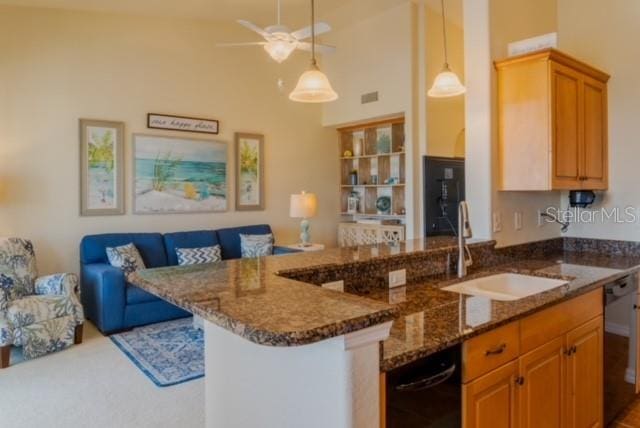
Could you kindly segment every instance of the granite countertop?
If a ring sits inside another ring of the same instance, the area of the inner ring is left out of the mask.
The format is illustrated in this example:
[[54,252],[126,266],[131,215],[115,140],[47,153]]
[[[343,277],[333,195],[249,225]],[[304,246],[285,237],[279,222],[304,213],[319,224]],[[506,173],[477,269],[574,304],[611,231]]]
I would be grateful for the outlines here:
[[533,296],[513,301],[498,301],[483,297],[475,297],[447,291],[440,288],[462,281],[457,278],[441,276],[417,285],[411,285],[395,290],[378,290],[367,294],[368,298],[383,302],[391,302],[399,311],[393,324],[390,336],[382,345],[381,371],[388,371],[459,343],[471,337],[531,314],[544,308],[595,289],[638,270],[640,266],[640,257],[628,256],[613,257],[589,253],[575,252],[562,252],[528,260],[519,260],[480,269],[462,280],[504,272],[512,272],[567,280],[568,284]]
[[153,294],[249,340],[259,344],[275,346],[293,346],[311,343],[352,332],[396,319],[398,308],[384,301],[364,298],[353,294],[340,293],[283,276],[283,272],[310,269],[345,269],[368,262],[397,259],[413,254],[427,255],[455,249],[455,240],[448,238],[443,239],[413,240],[393,245],[376,245],[330,249],[325,251],[222,261],[214,264],[147,269],[136,272],[130,278],[131,283]]

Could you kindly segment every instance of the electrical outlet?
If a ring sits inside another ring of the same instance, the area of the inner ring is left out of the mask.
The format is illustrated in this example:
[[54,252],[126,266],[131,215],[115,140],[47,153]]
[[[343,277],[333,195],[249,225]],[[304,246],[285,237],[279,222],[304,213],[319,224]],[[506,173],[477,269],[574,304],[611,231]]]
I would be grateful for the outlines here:
[[522,212],[520,211],[515,211],[514,216],[514,226],[515,230],[521,230],[523,226],[522,225]]
[[324,288],[342,292],[344,292],[344,281],[342,280],[338,280],[340,281],[335,281],[322,284],[323,289]]
[[493,228],[493,232],[496,233],[501,231],[502,229],[502,217],[501,213],[496,211],[497,212],[493,212],[492,216]]
[[389,288],[392,288],[402,286],[406,284],[406,269],[402,269],[398,270],[389,272]]

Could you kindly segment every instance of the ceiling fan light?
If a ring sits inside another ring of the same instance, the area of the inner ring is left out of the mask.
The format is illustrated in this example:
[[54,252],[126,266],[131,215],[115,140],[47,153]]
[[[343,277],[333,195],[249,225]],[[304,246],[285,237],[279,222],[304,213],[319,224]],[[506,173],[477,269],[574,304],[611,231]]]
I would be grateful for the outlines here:
[[438,98],[454,97],[465,93],[466,89],[456,74],[447,67],[445,66],[444,70],[437,75],[432,86],[427,93],[429,97]]
[[297,43],[283,40],[274,40],[270,41],[263,46],[265,50],[276,62],[281,63],[287,59],[296,48],[296,44]]
[[289,98],[292,101],[308,103],[320,103],[333,101],[337,99],[338,95],[333,89],[326,75],[319,70],[317,66],[312,66],[312,68],[304,72],[299,79],[295,89],[290,93]]

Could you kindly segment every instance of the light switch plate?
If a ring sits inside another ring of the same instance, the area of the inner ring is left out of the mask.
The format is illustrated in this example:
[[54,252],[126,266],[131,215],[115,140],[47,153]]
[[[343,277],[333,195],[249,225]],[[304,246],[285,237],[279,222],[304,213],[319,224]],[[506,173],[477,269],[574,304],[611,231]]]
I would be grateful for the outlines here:
[[515,230],[521,230],[523,226],[522,225],[522,212],[520,211],[515,211],[514,216],[514,226]]
[[338,280],[340,281],[335,281],[322,284],[323,289],[324,288],[342,292],[344,292],[344,281],[342,280]]
[[402,269],[398,270],[389,272],[389,288],[392,288],[402,286],[406,284],[406,269]]
[[500,212],[496,211],[497,212],[493,212],[492,218],[493,226],[493,232],[500,232],[502,229],[502,216]]

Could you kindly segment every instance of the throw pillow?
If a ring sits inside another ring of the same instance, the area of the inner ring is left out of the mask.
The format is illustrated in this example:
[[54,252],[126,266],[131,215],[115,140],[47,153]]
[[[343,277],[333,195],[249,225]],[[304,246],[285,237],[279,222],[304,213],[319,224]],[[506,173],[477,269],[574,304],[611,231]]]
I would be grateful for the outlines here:
[[219,244],[211,247],[189,248],[176,248],[176,253],[179,265],[183,266],[188,265],[212,263],[221,261],[221,248]]
[[140,269],[144,269],[145,265],[142,257],[133,243],[130,243],[125,245],[116,247],[107,247],[106,250],[107,256],[111,265],[120,269],[124,272],[125,277],[128,278],[134,272]]
[[241,254],[242,258],[251,258],[272,255],[273,251],[273,234],[255,235],[250,235],[240,234],[241,246]]

